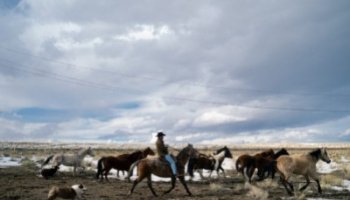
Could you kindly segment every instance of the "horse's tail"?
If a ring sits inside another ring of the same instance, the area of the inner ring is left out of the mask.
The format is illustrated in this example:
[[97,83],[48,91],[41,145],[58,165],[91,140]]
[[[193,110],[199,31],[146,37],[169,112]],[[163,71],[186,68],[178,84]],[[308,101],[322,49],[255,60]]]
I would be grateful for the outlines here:
[[241,164],[241,160],[239,159],[238,158],[235,164],[237,172],[239,172],[243,173],[243,166]]
[[50,155],[43,163],[41,166],[42,167],[49,163],[49,162],[54,156],[55,155]]
[[196,162],[196,158],[190,158],[188,162],[187,170],[190,176],[193,177],[194,177],[194,167]]
[[133,174],[134,169],[139,163],[142,159],[135,161],[130,167],[128,172],[127,179],[129,181],[130,181],[130,177],[134,175]]
[[103,163],[102,163],[104,159],[104,157],[102,157],[102,158],[98,160],[97,167],[96,179],[99,179],[100,174],[103,178],[103,173],[102,175],[103,169]]

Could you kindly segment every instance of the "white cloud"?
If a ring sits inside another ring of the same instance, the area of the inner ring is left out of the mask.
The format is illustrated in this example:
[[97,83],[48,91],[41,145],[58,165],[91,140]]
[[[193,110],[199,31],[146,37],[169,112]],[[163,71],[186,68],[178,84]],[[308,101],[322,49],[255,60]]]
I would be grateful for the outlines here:
[[49,40],[69,40],[72,35],[76,35],[82,31],[82,27],[79,25],[75,23],[71,22],[55,22],[49,23],[39,24],[33,21],[30,24],[20,36],[21,41],[27,46],[27,48],[32,50],[37,53],[44,50],[42,46],[43,44]]
[[155,40],[160,39],[165,36],[172,34],[173,31],[166,25],[161,26],[157,27],[153,25],[135,25],[132,29],[128,30],[128,32],[127,33],[114,36],[114,39],[119,40],[131,42],[133,41],[146,40]]

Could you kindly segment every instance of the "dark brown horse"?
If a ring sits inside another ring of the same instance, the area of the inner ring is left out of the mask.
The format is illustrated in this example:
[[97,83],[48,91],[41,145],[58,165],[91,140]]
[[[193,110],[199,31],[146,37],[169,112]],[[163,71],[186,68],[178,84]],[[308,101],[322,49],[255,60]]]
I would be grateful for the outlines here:
[[103,180],[103,176],[104,174],[106,180],[108,181],[107,175],[112,168],[119,170],[128,171],[131,165],[136,161],[144,158],[148,155],[155,155],[154,151],[152,151],[149,147],[142,151],[139,150],[134,152],[130,154],[124,154],[119,157],[119,156],[115,157],[113,156],[103,157],[98,161],[96,178],[99,179],[99,178],[101,174],[101,180]]
[[199,154],[199,156],[194,158],[190,158],[188,164],[188,166],[187,170],[190,176],[193,178],[194,174],[194,170],[198,170],[201,177],[203,179],[202,171],[203,169],[210,170],[210,172],[209,179],[211,175],[213,170],[216,170],[218,175],[219,175],[219,170],[221,170],[224,174],[224,178],[225,176],[225,172],[223,168],[222,169],[222,164],[225,158],[232,158],[232,155],[229,149],[225,146],[214,153],[214,155]]
[[[284,155],[288,155],[288,152],[283,148],[280,150],[275,154],[273,150],[271,149],[258,153],[253,156],[251,156],[246,154],[242,155],[237,159],[236,163],[236,167],[237,171],[241,173],[251,182],[251,178],[256,168],[258,169],[258,170],[257,174],[259,178],[258,180],[262,180],[270,175],[272,175],[271,176],[273,180],[276,170],[276,160],[279,156]],[[267,175],[265,175],[266,173],[267,171]],[[244,171],[245,168],[245,173]]]
[[[170,192],[174,189],[175,185],[176,179],[172,174],[171,168],[167,162],[162,160],[157,157],[153,158],[146,158],[139,161],[136,165],[137,166],[138,178],[134,182],[129,194],[130,195],[132,194],[137,184],[147,177],[148,186],[154,196],[158,196],[157,195],[152,186],[151,174],[161,177],[172,177],[171,184],[172,184],[171,188],[163,193],[165,194]],[[179,152],[175,159],[177,168],[177,177],[183,185],[187,192],[190,196],[192,195],[187,186],[185,179],[185,172],[184,167],[189,158],[193,157],[198,155],[198,153],[190,143],[188,146],[187,146]]]

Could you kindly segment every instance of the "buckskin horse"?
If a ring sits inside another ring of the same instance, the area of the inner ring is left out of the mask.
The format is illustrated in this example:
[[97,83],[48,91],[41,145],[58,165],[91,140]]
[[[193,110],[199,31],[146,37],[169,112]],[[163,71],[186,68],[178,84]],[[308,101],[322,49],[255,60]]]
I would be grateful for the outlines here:
[[300,188],[300,192],[301,191],[305,190],[310,183],[309,177],[316,181],[318,187],[318,191],[321,195],[322,191],[319,181],[319,178],[317,174],[316,163],[321,160],[329,164],[331,161],[325,148],[319,148],[308,153],[300,155],[286,155],[280,156],[277,160],[277,170],[281,177],[281,181],[289,195],[293,195],[294,188],[292,182],[288,181],[292,174],[300,175],[304,176],[307,182],[305,185]]

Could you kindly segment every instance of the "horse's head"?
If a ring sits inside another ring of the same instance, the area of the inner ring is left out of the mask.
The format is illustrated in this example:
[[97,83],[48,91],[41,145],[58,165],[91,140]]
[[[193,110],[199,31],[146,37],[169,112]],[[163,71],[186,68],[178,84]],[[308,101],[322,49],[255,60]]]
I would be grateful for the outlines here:
[[91,156],[95,156],[95,155],[91,147],[89,147],[86,152],[86,154]]
[[328,155],[326,148],[321,148],[320,151],[320,159],[327,163],[330,163],[331,161]]
[[147,147],[143,152],[143,156],[146,157],[149,155],[155,155],[155,152],[149,147]]
[[228,147],[226,146],[222,148],[218,150],[217,150],[215,154],[219,154],[224,151],[225,153],[224,157],[229,158],[233,158],[233,157]]
[[193,146],[192,144],[188,144],[181,152],[184,152],[187,156],[191,158],[194,157],[198,157],[199,153]]

